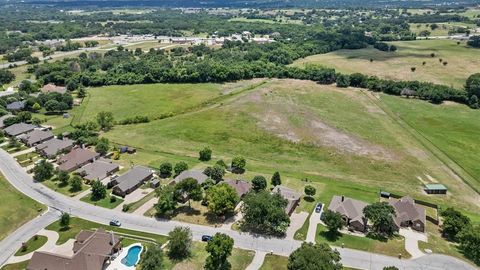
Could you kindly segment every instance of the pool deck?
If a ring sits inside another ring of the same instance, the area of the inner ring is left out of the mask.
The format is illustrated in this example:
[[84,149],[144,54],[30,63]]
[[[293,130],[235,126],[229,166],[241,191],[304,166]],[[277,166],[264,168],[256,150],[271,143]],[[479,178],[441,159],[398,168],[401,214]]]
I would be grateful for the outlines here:
[[[123,249],[119,255],[112,261],[110,265],[107,266],[105,270],[131,270],[136,269],[136,265],[139,263],[141,254],[143,252],[144,248],[142,244],[140,243],[135,243],[125,248],[123,248]],[[130,248],[135,246],[139,246],[142,248],[141,249],[137,263],[133,266],[127,266],[122,263],[122,259],[126,257]]]

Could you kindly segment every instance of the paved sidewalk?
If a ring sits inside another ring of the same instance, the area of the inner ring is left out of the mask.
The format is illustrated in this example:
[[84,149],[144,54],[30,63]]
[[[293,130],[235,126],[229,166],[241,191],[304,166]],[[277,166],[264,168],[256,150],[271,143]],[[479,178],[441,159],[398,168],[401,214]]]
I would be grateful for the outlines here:
[[267,253],[264,251],[257,251],[256,250],[255,255],[251,263],[245,270],[258,270],[263,264],[265,257]]
[[24,150],[14,153],[12,153],[12,156],[14,157],[21,156],[19,155],[30,153],[35,151],[35,148],[33,147],[25,150]]

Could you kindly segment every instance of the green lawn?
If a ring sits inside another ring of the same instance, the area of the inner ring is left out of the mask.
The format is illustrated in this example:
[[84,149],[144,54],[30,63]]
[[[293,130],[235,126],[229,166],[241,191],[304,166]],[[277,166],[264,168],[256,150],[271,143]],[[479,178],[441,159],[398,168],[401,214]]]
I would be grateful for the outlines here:
[[261,270],[287,270],[288,258],[288,257],[281,256],[277,255],[267,254],[265,257],[263,264],[260,269]]
[[[187,259],[180,262],[173,262],[165,256],[165,261],[163,269],[180,269],[199,270],[204,269],[205,260],[209,254],[205,250],[206,243],[200,242],[194,242],[193,244],[192,253],[191,257]],[[234,247],[232,254],[229,258],[229,262],[231,263],[231,270],[243,270],[249,265],[252,260],[254,256],[254,252],[240,249]]]
[[23,251],[21,247],[15,254],[15,256],[21,256],[32,252],[38,249],[44,245],[47,242],[48,238],[44,236],[38,235],[40,236],[33,237],[26,242],[26,249],[24,250]]
[[[420,40],[416,41],[402,41],[390,43],[397,46],[398,50],[393,53],[380,51],[373,48],[369,48],[357,50],[341,50],[325,54],[316,55],[295,61],[294,65],[299,66],[303,66],[310,63],[323,65],[334,68],[341,72],[350,73],[359,72],[384,78],[399,80],[411,80],[428,81],[439,84],[452,85],[458,88],[462,88],[469,75],[480,71],[480,58],[476,57],[480,51],[479,49],[467,48],[464,43],[457,45],[456,41],[448,40]],[[444,66],[439,61],[440,57],[443,61],[447,61],[448,65]],[[435,53],[436,57],[431,58],[430,53]],[[412,72],[410,67],[416,67],[416,71]],[[425,60],[426,66],[421,65]],[[370,59],[375,60],[370,63]]]
[[71,217],[69,229],[65,230],[61,228],[58,220],[45,228],[48,230],[52,230],[58,232],[60,236],[56,244],[60,245],[73,238],[82,230],[94,230],[98,228],[102,228],[109,231],[113,231],[120,234],[120,236],[125,237],[130,237],[135,239],[144,240],[150,240],[162,244],[167,241],[167,237],[165,236],[143,232],[130,230],[112,226],[110,226],[93,222],[74,217]]
[[36,161],[40,159],[40,155],[39,154],[35,152],[30,152],[32,153],[28,153],[17,156],[15,158],[19,164],[23,167],[26,167],[33,164]]
[[89,188],[89,186],[84,184],[82,184],[82,189],[78,191],[72,191],[71,186],[69,185],[64,185],[54,177],[54,178],[47,180],[43,181],[42,184],[55,191],[60,193],[71,197],[75,196],[85,190]]
[[40,214],[45,208],[44,206],[27,197],[18,191],[6,181],[6,180],[0,173],[0,190],[2,190],[2,196],[0,196],[0,241],[10,233],[14,231],[22,225]]
[[156,194],[155,191],[152,191],[141,199],[135,202],[131,203],[130,204],[129,210],[126,212],[131,213],[132,213],[144,204],[150,200],[155,197]]
[[26,261],[14,264],[9,264],[2,267],[1,270],[15,270],[26,269],[27,266],[29,262],[29,260]]
[[376,253],[383,254],[396,257],[401,253],[403,258],[409,258],[410,254],[404,249],[405,243],[403,237],[399,236],[392,239],[384,240],[376,240],[371,238],[349,235],[346,234],[332,235],[328,232],[327,228],[320,224],[318,224],[316,237],[315,241],[318,243],[324,242],[332,245],[341,247],[343,243],[345,248],[349,248],[361,250]]
[[104,198],[99,200],[93,200],[91,196],[91,194],[87,194],[87,195],[81,198],[80,200],[94,205],[110,209],[112,209],[116,207],[121,204],[124,200],[117,196],[114,197],[116,197],[116,200],[113,202],[110,201],[111,196],[115,196],[114,195],[108,195]]
[[[434,105],[426,102],[422,102],[415,100],[403,99],[385,95],[382,95],[381,101],[405,122],[416,130],[427,140],[438,148],[470,175],[467,179],[471,185],[480,191],[480,166],[478,166],[480,159],[479,153],[480,149],[480,145],[478,142],[478,132],[480,129],[480,110],[472,110],[462,105],[449,103],[441,105]],[[459,189],[463,187],[452,184],[446,187],[450,189]],[[437,179],[441,181],[444,179]]]
[[93,119],[99,111],[111,111],[116,120],[120,120],[137,116],[147,116],[151,118],[156,118],[185,111],[192,107],[198,106],[204,102],[217,97],[229,90],[244,87],[245,82],[234,84],[236,83],[219,84],[156,84],[140,85],[118,86],[111,86],[88,89],[89,95],[84,101],[82,105],[79,109],[79,114],[75,121],[85,121]]

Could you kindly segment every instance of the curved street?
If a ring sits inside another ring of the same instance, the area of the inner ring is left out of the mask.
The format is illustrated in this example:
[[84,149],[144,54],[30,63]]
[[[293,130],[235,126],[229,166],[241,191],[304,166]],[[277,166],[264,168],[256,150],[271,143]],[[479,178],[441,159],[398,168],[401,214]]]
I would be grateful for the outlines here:
[[[227,228],[218,228],[166,220],[161,220],[125,213],[120,213],[76,200],[51,190],[40,183],[36,183],[15,160],[11,155],[0,149],[0,170],[9,182],[20,191],[31,198],[48,206],[50,210],[46,213],[21,227],[0,243],[0,248],[3,252],[0,256],[0,266],[21,246],[21,243],[58,218],[60,211],[88,220],[104,224],[108,224],[111,219],[117,219],[121,221],[123,228],[165,235],[176,226],[189,226],[195,240],[200,240],[202,235],[212,235],[218,232],[226,233],[234,239],[236,247],[244,249],[253,250],[287,256],[301,245],[301,241],[262,236],[234,231]],[[365,269],[381,270],[386,266],[395,266],[401,269],[437,270],[444,269],[466,270],[475,268],[469,264],[458,259],[449,256],[436,254],[426,255],[416,259],[402,259],[345,248],[338,248],[344,265],[350,267]]]

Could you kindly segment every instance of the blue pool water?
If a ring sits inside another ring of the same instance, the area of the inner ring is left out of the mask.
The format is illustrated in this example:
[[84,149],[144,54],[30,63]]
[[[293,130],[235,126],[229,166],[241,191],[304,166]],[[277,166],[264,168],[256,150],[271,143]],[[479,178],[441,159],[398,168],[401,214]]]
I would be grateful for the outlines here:
[[127,256],[123,258],[121,262],[125,265],[131,267],[131,266],[135,266],[139,260],[140,256],[140,251],[141,253],[142,247],[140,246],[132,246],[134,247],[130,247],[128,251]]

